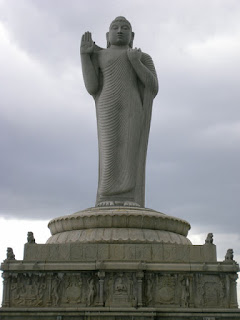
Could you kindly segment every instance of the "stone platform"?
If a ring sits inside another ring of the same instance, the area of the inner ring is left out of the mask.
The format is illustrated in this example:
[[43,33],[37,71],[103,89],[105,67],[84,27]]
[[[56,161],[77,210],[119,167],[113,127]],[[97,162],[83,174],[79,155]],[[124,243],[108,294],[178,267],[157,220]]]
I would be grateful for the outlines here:
[[133,207],[94,207],[76,213],[71,215],[56,218],[50,221],[48,226],[51,232],[52,236],[46,243],[70,243],[74,242],[85,243],[165,243],[192,244],[186,237],[190,228],[189,223],[181,219],[170,216],[150,209]]
[[185,320],[211,320],[240,319],[240,311],[237,304],[236,282],[239,265],[234,260],[217,261],[215,245],[211,243],[195,246],[186,238],[190,225],[185,221],[147,209],[117,207],[119,208],[91,208],[69,216],[53,219],[49,224],[52,235],[46,244],[26,243],[24,250],[24,257],[22,261],[18,261],[13,258],[6,259],[1,265],[4,281],[3,304],[0,310],[0,319],[53,320],[161,320]]

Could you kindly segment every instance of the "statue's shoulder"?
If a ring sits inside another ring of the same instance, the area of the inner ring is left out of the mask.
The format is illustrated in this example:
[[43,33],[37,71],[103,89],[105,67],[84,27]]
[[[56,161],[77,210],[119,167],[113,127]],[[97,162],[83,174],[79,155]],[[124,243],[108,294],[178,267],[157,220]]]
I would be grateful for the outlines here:
[[95,44],[94,45],[94,51],[92,52],[97,53],[100,51],[105,50],[105,49],[100,47]]
[[94,49],[92,55],[91,54],[91,59],[96,68],[100,67],[99,66],[100,61],[101,59],[100,57],[102,54],[106,49],[100,47],[95,44],[94,45]]
[[106,48],[102,48],[98,46],[95,44],[94,46],[94,50],[92,54],[92,56],[93,56],[97,59],[99,59],[100,56],[104,55],[107,50]]

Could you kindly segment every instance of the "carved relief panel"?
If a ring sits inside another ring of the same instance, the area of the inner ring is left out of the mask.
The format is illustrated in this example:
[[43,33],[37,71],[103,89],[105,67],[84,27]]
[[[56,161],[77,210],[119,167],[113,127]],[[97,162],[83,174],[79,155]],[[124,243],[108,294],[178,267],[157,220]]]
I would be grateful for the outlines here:
[[98,286],[97,279],[94,273],[89,273],[83,272],[81,273],[68,273],[64,274],[62,287],[63,285],[62,303],[60,303],[64,306],[94,306],[96,303],[97,294],[98,290]]
[[217,275],[209,275],[197,274],[195,278],[196,290],[195,303],[196,307],[227,307],[226,288],[226,277],[222,275],[223,276]]
[[115,305],[116,306],[137,306],[137,282],[135,273],[125,272],[123,273],[107,273],[105,281],[105,293],[106,299],[105,306]]
[[21,307],[19,306],[28,307],[40,307],[45,305],[43,304],[47,301],[46,282],[46,275],[41,273],[37,274],[26,273],[18,274],[11,274],[10,291],[10,306],[14,307]]
[[65,274],[63,280],[63,287],[62,304],[72,305],[81,304],[83,301],[83,278],[81,274],[68,273],[70,274]]
[[175,289],[177,284],[176,282],[176,278],[174,275],[166,274],[164,275],[158,274],[156,280],[156,303],[165,304],[163,305],[174,304],[175,302]]
[[178,305],[178,296],[177,292],[178,282],[177,275],[172,274],[154,273],[148,273],[145,275],[144,288],[144,298],[146,306],[163,305]]
[[8,280],[9,292],[9,307],[28,307],[73,306],[93,306],[98,303],[99,289],[99,283],[95,273],[91,272],[72,273],[13,273],[9,275],[10,282]]
[[232,274],[220,273],[216,274],[194,273],[142,272],[144,271],[130,272],[82,271],[84,272],[25,272],[27,273],[7,272],[3,272],[4,284],[3,307],[82,307],[107,306],[140,307],[144,305],[148,307],[177,307],[188,308],[192,307],[199,308],[213,308],[217,307],[228,308],[237,308],[236,281],[238,275]]

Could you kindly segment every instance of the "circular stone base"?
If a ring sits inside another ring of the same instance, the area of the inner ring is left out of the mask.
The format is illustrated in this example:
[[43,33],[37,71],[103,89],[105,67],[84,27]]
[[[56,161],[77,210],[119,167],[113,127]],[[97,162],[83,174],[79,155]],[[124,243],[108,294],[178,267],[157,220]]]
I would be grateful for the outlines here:
[[131,207],[96,207],[83,210],[71,215],[56,218],[50,221],[48,226],[52,235],[46,243],[69,243],[73,242],[86,243],[165,243],[192,244],[186,237],[190,228],[190,224],[183,220],[173,217],[164,214],[150,209]]
[[86,243],[169,243],[184,244],[188,245],[191,244],[190,240],[183,236],[175,233],[166,231],[158,230],[141,229],[109,228],[96,228],[94,229],[76,230],[68,231],[56,234],[49,238],[47,242],[48,244],[69,243],[75,242]]

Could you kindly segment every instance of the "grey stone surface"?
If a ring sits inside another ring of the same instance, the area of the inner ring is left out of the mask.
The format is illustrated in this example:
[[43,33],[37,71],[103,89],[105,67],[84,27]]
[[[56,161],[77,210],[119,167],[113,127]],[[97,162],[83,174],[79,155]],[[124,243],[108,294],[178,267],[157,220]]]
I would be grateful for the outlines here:
[[201,319],[205,316],[211,315],[219,319],[237,319],[240,313],[237,307],[236,280],[239,267],[234,260],[218,262],[216,258],[216,246],[210,243],[201,246],[168,244],[86,244],[82,243],[56,244],[38,244],[26,243],[23,261],[11,260],[5,260],[1,267],[3,271],[4,284],[3,307],[0,311],[1,319],[14,319],[16,315],[24,317],[27,309],[29,318],[39,315],[44,319],[50,319],[56,315],[55,310],[66,319],[73,317],[86,316],[90,319],[113,319],[118,316],[122,319],[126,319],[131,314],[134,319],[146,319],[151,315],[153,319],[186,319]]
[[170,232],[158,230],[139,229],[129,228],[94,228],[96,229],[78,230],[74,230],[60,233],[53,236],[48,240],[48,243],[69,243],[73,242],[88,243],[138,243],[172,243],[188,245],[192,243],[186,237]]
[[118,307],[122,311],[126,308],[135,308],[136,313],[140,307],[148,308],[149,312],[163,309],[174,312],[178,308],[186,309],[191,308],[197,310],[201,309],[206,312],[209,308],[214,312],[216,308],[229,309],[237,309],[236,283],[238,266],[234,263],[228,264],[219,271],[217,263],[206,263],[205,269],[193,264],[170,263],[131,263],[127,261],[90,263],[46,263],[28,263],[20,261],[12,261],[2,265],[4,285],[3,308],[47,308],[51,307],[66,308],[83,308],[89,307],[96,308],[102,306],[102,314],[110,308]]
[[3,307],[0,311],[0,319],[39,319],[53,319],[57,317],[64,319],[104,319],[112,320],[127,319],[131,315],[132,319],[177,319],[185,320],[205,319],[209,316],[219,319],[239,319],[240,313],[237,304],[236,282],[239,266],[232,258],[219,262],[216,258],[216,246],[210,242],[201,246],[169,244],[165,243],[137,243],[80,243],[74,242],[63,244],[39,244],[29,243],[25,244],[24,257],[23,262],[7,258],[2,265],[4,283],[3,300]]
[[25,262],[37,261],[56,262],[71,262],[79,261],[83,262],[98,261],[133,261],[138,262],[142,261],[149,262],[197,263],[201,263],[202,268],[204,263],[217,263],[216,252],[216,245],[202,245],[204,246],[190,245],[168,244],[164,243],[160,244],[156,243],[138,243],[134,244],[126,243],[66,243],[64,244],[25,244],[24,257]]
[[132,49],[134,35],[130,23],[123,17],[118,17],[111,23],[107,37],[107,48],[103,49],[95,45],[90,32],[86,32],[82,37],[81,46],[81,56],[83,76],[87,91],[93,96],[96,106],[98,129],[99,159],[99,177],[96,206],[108,206],[119,205],[144,207],[145,191],[145,165],[152,110],[152,102],[158,91],[158,81],[153,62],[150,56],[139,49]]
[[16,309],[16,312],[10,312],[5,309],[0,312],[1,316],[1,320],[18,320],[22,319],[27,320],[232,320],[239,319],[239,314],[238,310],[234,310],[218,309],[218,312],[212,312],[212,310],[204,310],[200,309],[196,310],[191,309],[187,310],[179,308],[170,311],[166,308],[162,310],[146,310],[146,308],[141,308],[137,311],[132,308],[125,308],[125,310],[119,310],[119,308],[112,308],[102,314],[101,315],[102,309],[101,307],[93,309],[89,307],[82,311],[73,309],[70,311],[64,308],[48,308],[40,313],[37,308],[26,309],[28,308]]
[[163,243],[192,244],[186,237],[190,228],[189,223],[181,219],[170,216],[150,209],[132,207],[98,207],[83,210],[71,215],[56,218],[50,221],[48,225],[52,234],[47,243],[68,243],[73,242],[88,243],[111,243],[115,242],[128,243]]

